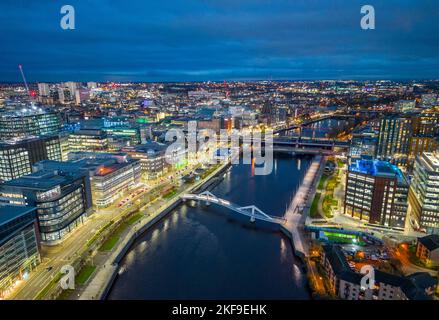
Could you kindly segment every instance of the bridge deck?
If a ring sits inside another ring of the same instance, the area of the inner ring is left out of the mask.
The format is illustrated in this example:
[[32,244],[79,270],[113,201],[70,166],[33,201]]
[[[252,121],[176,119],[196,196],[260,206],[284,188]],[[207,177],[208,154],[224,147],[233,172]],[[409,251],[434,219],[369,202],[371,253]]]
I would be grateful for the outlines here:
[[277,224],[283,224],[286,220],[280,217],[268,215],[264,213],[259,209],[253,206],[244,207],[240,207],[237,205],[230,202],[230,201],[219,198],[210,193],[208,194],[203,193],[201,194],[184,194],[181,199],[188,199],[192,200],[205,201],[211,203],[217,204],[224,207],[241,214],[253,218]]

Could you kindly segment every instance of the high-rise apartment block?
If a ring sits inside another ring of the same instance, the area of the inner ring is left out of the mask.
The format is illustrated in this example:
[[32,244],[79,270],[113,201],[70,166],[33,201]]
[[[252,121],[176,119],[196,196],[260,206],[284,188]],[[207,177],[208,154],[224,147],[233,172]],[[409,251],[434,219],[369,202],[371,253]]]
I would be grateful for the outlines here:
[[412,131],[412,121],[410,117],[398,115],[394,114],[383,118],[380,122],[380,126],[378,138],[378,143],[376,155],[379,160],[390,161],[398,165],[406,165],[408,160],[408,156]]
[[426,152],[416,158],[413,171],[413,177],[410,188],[409,196],[410,212],[415,219],[419,227],[424,229],[429,233],[439,234],[439,153],[434,153]]

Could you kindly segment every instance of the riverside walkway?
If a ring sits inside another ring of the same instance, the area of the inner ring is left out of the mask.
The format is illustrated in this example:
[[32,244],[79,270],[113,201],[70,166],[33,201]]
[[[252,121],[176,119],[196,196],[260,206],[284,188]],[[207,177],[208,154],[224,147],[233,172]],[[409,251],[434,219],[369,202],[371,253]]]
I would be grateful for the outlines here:
[[[150,210],[153,214],[146,216],[142,219],[120,239],[120,241],[112,251],[109,257],[106,258],[106,262],[98,267],[95,274],[90,280],[78,298],[81,300],[97,300],[104,299],[117,275],[119,268],[119,262],[137,238],[140,235],[147,230],[164,217],[177,206],[181,203],[182,199],[178,196],[175,196],[174,198]],[[181,194],[189,193],[196,190],[201,187],[227,167],[230,163],[225,163],[220,166],[205,179],[199,181],[182,191]]]
[[312,198],[312,194],[315,189],[321,170],[324,158],[321,156],[316,156],[313,160],[301,184],[284,216],[286,220],[285,224],[283,226],[284,232],[286,231],[287,235],[292,239],[295,251],[299,256],[307,257],[309,252],[308,244],[303,237],[304,225],[307,215],[307,210],[309,209]]

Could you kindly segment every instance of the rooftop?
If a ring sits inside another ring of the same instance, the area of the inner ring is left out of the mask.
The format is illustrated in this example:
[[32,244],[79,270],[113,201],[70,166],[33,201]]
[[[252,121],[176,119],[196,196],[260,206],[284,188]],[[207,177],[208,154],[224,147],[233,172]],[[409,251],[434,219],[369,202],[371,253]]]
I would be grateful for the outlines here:
[[151,142],[143,143],[138,145],[127,147],[125,147],[121,150],[124,152],[128,152],[133,153],[131,152],[148,153],[154,153],[152,154],[163,152],[168,146],[167,144],[155,142],[156,141],[149,141]]
[[72,134],[72,135],[79,136],[93,136],[106,137],[107,135],[107,133],[100,129],[80,129]]
[[[406,296],[408,298],[412,300],[425,300],[430,299],[425,292],[426,289],[434,286],[437,280],[427,273],[423,272],[416,273],[406,277],[392,274],[375,269],[375,281],[379,283],[384,283],[396,287],[400,287]],[[334,272],[338,278],[356,284],[360,285],[363,275],[352,270],[349,265],[340,247],[336,245],[327,244],[322,247],[328,260],[331,265]]]
[[431,251],[439,248],[439,235],[431,234],[433,235],[429,235],[419,238],[418,241],[422,243],[427,249]]
[[0,116],[3,118],[18,117],[27,116],[38,115],[42,115],[48,113],[50,113],[39,107],[34,106],[36,105],[31,105],[31,106],[11,111],[0,112]]
[[[104,176],[112,173],[120,169],[139,160],[137,160],[126,157],[126,153],[116,153],[112,154],[103,152],[102,157],[97,156],[95,157],[86,157],[87,153],[85,152],[83,157],[76,158],[63,162],[51,160],[42,160],[35,165],[44,170],[57,170],[70,173],[78,173],[81,171],[93,172],[92,174],[96,176]],[[81,152],[78,153],[80,156]]]
[[62,176],[57,174],[52,170],[41,170],[34,173],[29,174],[16,179],[5,182],[4,185],[10,187],[18,187],[32,189],[44,190],[48,190],[56,186],[69,182],[73,176],[79,176],[79,173],[75,175]]
[[393,178],[397,178],[399,183],[405,183],[406,181],[405,177],[401,170],[397,166],[385,161],[364,159],[359,159],[361,160],[357,160],[349,166],[349,171],[354,172],[370,175],[376,177]]
[[0,225],[2,225],[21,216],[33,211],[35,209],[34,207],[26,206],[5,205],[1,205],[0,208]]
[[52,138],[52,139],[55,138],[56,140],[57,136],[55,135],[48,135],[44,136],[35,136],[19,137],[0,141],[0,147],[4,147],[22,144],[31,142],[35,141],[44,140]]
[[95,167],[95,176],[105,176],[114,172],[122,168],[132,164],[132,163],[137,161],[139,160],[130,159],[129,161],[122,163],[117,163],[115,160],[114,163],[107,163],[103,164],[98,162],[88,164],[92,167]]

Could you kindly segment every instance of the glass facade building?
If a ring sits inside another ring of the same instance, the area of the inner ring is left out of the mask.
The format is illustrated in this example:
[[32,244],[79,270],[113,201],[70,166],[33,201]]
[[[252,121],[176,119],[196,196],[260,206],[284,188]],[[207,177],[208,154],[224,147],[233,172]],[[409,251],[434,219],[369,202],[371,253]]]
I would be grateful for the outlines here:
[[101,130],[80,130],[76,132],[71,134],[68,139],[69,147],[69,151],[73,152],[78,151],[108,151],[108,137],[106,133]]
[[16,282],[26,277],[40,262],[38,239],[39,238],[36,220],[36,208],[32,207],[4,205],[0,207],[0,298],[4,298]]
[[0,142],[0,181],[8,181],[32,173],[32,167],[36,162],[49,159],[52,160],[62,160],[60,141],[58,136],[45,136],[40,138],[31,138],[20,140],[9,140]]
[[4,183],[1,187],[1,201],[11,204],[16,204],[36,207],[38,223],[42,241],[46,244],[54,244],[58,243],[77,226],[83,222],[86,216],[90,214],[92,205],[91,192],[89,177],[86,173],[76,172],[48,171],[43,170]]
[[132,159],[125,153],[104,153],[82,152],[73,152],[69,154],[70,161],[65,162],[49,161],[43,161],[37,164],[37,168],[44,170],[54,170],[58,169],[65,172],[82,172],[89,175],[90,179],[94,205],[98,207],[105,207],[110,205],[116,200],[122,196],[125,191],[136,187],[140,184],[141,170],[140,160]]
[[33,106],[29,108],[24,108],[19,111],[7,112],[0,113],[0,140],[8,139],[25,138],[31,136],[51,135],[58,134],[60,127],[60,120],[56,113],[47,111]]

